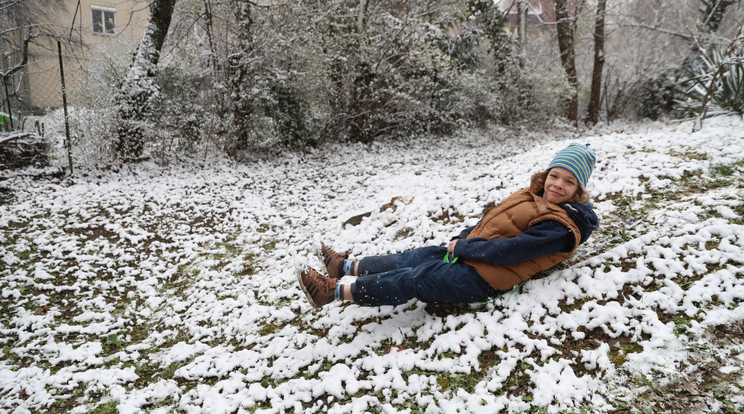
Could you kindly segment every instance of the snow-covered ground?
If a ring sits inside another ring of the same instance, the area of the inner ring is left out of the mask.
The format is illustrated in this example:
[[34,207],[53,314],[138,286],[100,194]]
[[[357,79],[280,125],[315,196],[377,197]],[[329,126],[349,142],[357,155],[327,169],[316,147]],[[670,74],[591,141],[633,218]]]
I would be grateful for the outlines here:
[[[704,130],[691,134],[691,124],[648,124],[571,139],[549,137],[507,138],[508,133],[443,140],[337,146],[250,164],[197,167],[140,165],[120,172],[91,171],[59,182],[16,176],[0,184],[13,190],[12,199],[0,207],[0,347],[0,411],[109,412],[350,412],[573,412],[638,411],[715,412],[744,410],[744,182],[744,120],[726,117],[707,120]],[[556,151],[571,142],[589,142],[600,158],[589,186],[602,227],[569,264],[525,284],[522,289],[485,304],[450,306],[413,302],[397,307],[366,308],[338,303],[313,311],[294,281],[296,265],[322,267],[313,252],[318,239],[355,257],[395,252],[425,245],[443,245],[462,228],[476,223],[484,207],[527,185],[530,175],[546,166]],[[343,222],[362,213],[371,213],[355,225]]]

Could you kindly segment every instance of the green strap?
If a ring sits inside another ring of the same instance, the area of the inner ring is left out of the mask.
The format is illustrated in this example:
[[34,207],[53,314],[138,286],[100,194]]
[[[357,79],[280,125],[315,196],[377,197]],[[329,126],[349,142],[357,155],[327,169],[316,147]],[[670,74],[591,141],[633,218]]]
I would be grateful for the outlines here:
[[[518,289],[522,286],[524,282],[520,282],[509,290],[503,291],[495,296],[492,297],[487,300],[476,303],[482,304],[486,304],[491,301],[495,300],[502,297],[507,294]],[[460,258],[453,256],[450,259],[450,253],[446,252],[443,259],[443,263],[454,264]]]
[[446,252],[444,257],[443,260],[444,263],[453,264],[458,261],[458,257],[452,256],[452,259],[450,259],[449,252]]
[[478,302],[476,303],[482,304],[486,304],[490,302],[500,298],[507,294],[512,292],[520,288],[524,283],[525,282],[520,282],[509,290],[505,291],[500,291],[502,292],[484,301]]

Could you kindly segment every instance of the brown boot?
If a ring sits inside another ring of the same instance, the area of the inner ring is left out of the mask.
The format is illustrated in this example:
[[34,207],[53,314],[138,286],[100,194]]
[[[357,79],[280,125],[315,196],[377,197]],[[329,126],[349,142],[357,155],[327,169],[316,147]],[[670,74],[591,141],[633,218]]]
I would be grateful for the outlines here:
[[306,295],[310,303],[314,308],[318,308],[328,304],[334,300],[334,293],[336,286],[336,279],[329,278],[322,275],[312,268],[308,267],[305,271],[298,272],[297,278],[301,288]]
[[328,274],[332,278],[337,279],[343,276],[343,269],[344,261],[348,256],[348,252],[343,254],[337,252],[327,246],[321,241],[321,246],[320,255]]

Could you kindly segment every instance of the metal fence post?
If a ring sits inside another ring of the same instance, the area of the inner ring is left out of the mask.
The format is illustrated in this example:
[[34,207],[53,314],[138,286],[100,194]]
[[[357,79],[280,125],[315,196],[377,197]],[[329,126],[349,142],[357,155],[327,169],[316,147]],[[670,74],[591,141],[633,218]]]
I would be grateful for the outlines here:
[[58,39],[57,43],[58,47],[59,62],[60,68],[60,74],[62,89],[62,94],[64,113],[65,121],[66,143],[68,162],[71,176],[73,173],[73,165],[71,155],[71,141],[69,123],[66,95],[65,80],[64,76],[62,55],[61,48],[61,43]]
[[8,76],[3,76],[3,83],[5,95],[5,102],[7,103],[8,113],[9,118],[10,130],[13,131],[14,129],[13,120],[12,107],[11,109],[10,97],[8,92],[7,81]]

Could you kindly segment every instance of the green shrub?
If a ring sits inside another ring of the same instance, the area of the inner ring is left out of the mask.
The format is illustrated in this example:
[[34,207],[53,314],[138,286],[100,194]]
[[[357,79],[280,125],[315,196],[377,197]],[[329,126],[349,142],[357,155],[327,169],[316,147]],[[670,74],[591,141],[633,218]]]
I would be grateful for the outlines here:
[[699,113],[704,101],[708,107],[707,114],[712,115],[727,113],[744,114],[744,54],[741,48],[731,50],[727,55],[719,49],[713,49],[709,52],[702,55],[695,68],[689,70],[686,78],[682,84],[682,94],[685,99],[682,103],[682,107],[689,113],[695,114]]

